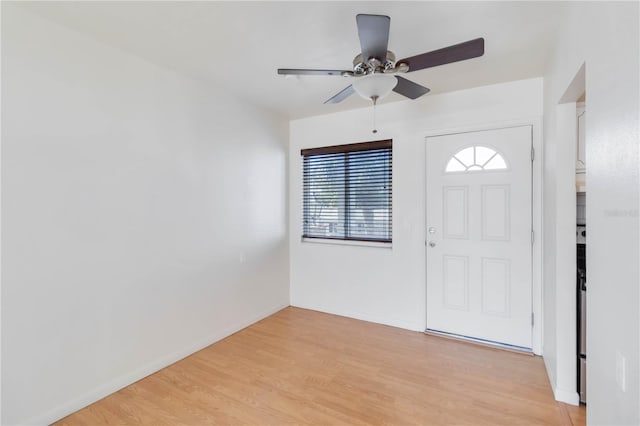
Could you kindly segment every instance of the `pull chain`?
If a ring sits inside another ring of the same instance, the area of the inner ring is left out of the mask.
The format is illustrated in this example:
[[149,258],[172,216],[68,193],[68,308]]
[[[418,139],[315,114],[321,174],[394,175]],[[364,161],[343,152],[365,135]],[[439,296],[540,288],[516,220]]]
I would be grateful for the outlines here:
[[373,102],[373,128],[372,133],[377,133],[376,124],[376,107],[378,96],[374,96],[371,98]]

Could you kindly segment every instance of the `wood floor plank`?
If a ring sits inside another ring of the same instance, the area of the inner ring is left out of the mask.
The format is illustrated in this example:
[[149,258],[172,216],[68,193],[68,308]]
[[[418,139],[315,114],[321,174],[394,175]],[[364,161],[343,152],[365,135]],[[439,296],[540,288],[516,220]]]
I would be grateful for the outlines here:
[[291,425],[295,424],[368,425],[372,424],[409,425],[585,425],[585,407],[569,407],[554,401],[541,358],[505,351],[303,309],[289,307],[136,383],[121,390],[59,421],[58,425],[142,424],[149,425]]

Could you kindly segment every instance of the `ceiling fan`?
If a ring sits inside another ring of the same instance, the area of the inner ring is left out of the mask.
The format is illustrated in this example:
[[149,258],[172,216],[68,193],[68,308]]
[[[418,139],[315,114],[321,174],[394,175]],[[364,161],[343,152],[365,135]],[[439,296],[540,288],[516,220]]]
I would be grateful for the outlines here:
[[388,44],[390,21],[390,17],[382,15],[358,14],[356,19],[361,48],[361,53],[354,58],[352,70],[312,69],[277,69],[279,75],[319,75],[353,77],[353,83],[323,103],[339,103],[354,93],[373,101],[375,106],[377,100],[382,98],[393,91],[411,99],[417,99],[431,90],[399,75],[428,68],[478,57],[484,55],[484,38],[479,38],[429,52],[413,56],[397,61],[394,53],[388,50]]

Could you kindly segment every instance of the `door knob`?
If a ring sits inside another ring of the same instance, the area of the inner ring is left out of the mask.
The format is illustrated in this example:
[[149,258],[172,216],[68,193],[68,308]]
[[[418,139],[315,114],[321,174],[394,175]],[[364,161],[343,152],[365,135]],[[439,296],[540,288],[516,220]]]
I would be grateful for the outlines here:
[[435,247],[436,245],[437,244],[433,241],[429,241],[429,243],[428,243],[430,247]]

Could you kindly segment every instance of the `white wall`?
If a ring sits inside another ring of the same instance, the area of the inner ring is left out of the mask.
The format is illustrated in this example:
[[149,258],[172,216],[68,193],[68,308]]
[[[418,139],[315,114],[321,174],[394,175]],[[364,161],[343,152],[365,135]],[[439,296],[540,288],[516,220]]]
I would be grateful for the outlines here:
[[286,174],[287,122],[202,83],[191,81],[3,3],[2,24],[2,233],[2,423],[8,425],[50,422],[251,323],[289,304]]
[[[640,335],[639,274],[639,141],[638,124],[639,102],[639,6],[637,2],[568,2],[566,22],[558,36],[556,52],[545,76],[545,195],[545,325],[545,361],[554,387],[566,382],[566,357],[576,356],[565,342],[571,336],[574,311],[566,308],[567,295],[575,288],[575,277],[562,278],[557,273],[556,257],[567,243],[555,221],[575,216],[575,210],[565,208],[561,198],[566,182],[557,182],[571,175],[565,172],[574,166],[573,160],[556,153],[567,152],[562,123],[556,122],[564,107],[558,107],[559,101],[584,62],[586,71],[587,120],[586,129],[587,183],[587,295],[587,423],[593,425],[640,424],[640,372],[639,341]],[[626,357],[626,392],[616,383],[616,354]]]
[[[378,133],[372,136],[372,110],[368,108],[292,121],[290,125],[290,249],[291,305],[298,306],[415,330],[424,330],[426,322],[425,301],[425,193],[424,186],[425,164],[425,136],[450,129],[498,127],[507,122],[516,121],[534,124],[537,132],[542,111],[542,79],[533,79],[426,97],[415,101],[404,101],[378,106]],[[301,172],[300,149],[389,138],[393,140],[393,248],[325,244],[301,241]]]

